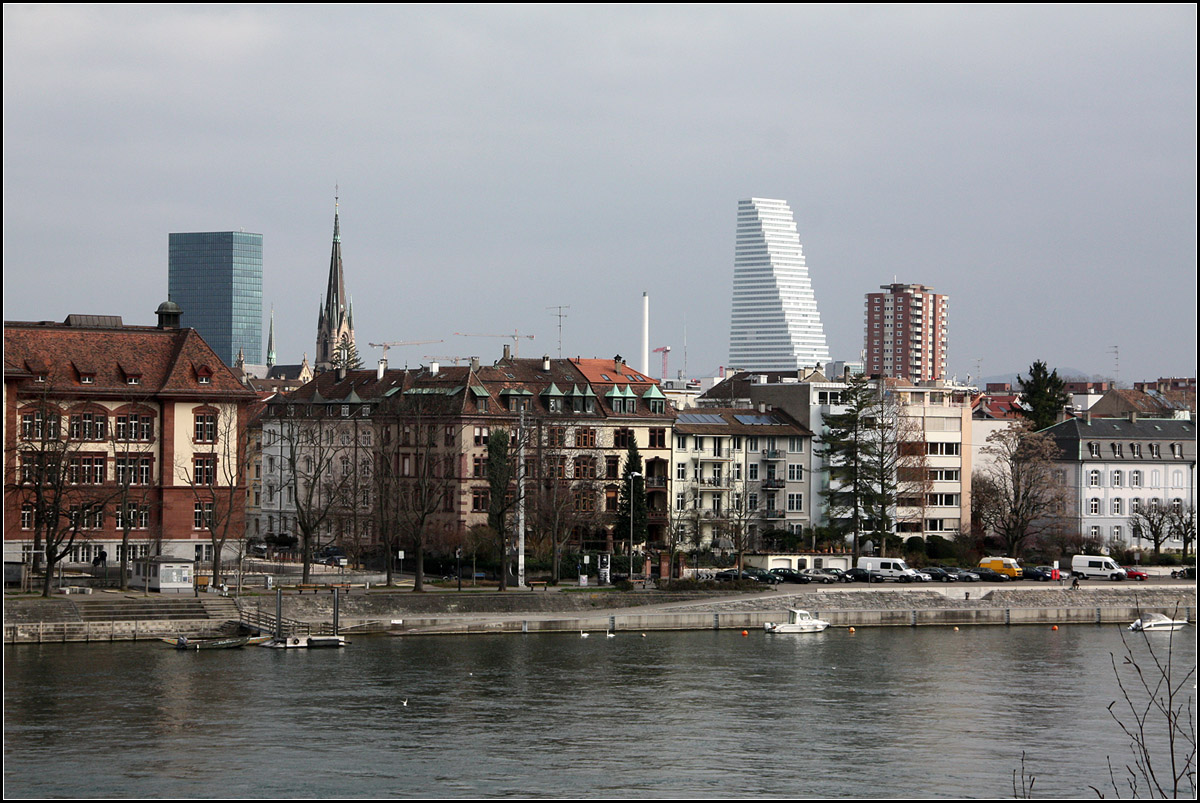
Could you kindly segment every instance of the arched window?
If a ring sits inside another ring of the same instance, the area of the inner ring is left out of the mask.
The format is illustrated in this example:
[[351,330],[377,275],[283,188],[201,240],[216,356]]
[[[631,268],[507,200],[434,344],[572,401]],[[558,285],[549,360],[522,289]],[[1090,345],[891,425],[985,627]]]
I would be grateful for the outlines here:
[[1088,483],[1089,487],[1100,487],[1101,472],[1097,469],[1094,469],[1089,472],[1088,479]]

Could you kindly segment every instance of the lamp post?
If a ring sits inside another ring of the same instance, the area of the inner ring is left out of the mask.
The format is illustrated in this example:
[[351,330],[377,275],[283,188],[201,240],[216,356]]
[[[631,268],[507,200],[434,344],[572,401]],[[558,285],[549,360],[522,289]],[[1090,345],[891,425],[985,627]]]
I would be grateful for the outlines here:
[[634,508],[634,477],[640,478],[644,475],[638,472],[630,472],[629,482],[628,508],[630,519],[629,569],[629,582],[633,583],[633,552],[635,511]]

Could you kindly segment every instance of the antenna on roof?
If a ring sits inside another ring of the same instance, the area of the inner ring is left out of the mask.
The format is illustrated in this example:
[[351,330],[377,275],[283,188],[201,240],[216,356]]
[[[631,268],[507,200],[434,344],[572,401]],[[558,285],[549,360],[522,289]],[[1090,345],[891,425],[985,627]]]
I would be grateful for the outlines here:
[[558,310],[557,317],[559,318],[558,329],[558,356],[560,360],[562,357],[562,322],[565,317],[569,317],[562,311],[571,307],[568,305],[559,305],[557,306],[550,306],[546,309],[554,309]]

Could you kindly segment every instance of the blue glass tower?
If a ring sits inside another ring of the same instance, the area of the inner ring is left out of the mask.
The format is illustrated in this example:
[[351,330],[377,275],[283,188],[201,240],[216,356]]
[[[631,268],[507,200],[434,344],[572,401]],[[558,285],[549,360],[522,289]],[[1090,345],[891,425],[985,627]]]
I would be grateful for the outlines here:
[[182,309],[181,326],[195,328],[209,345],[227,365],[234,366],[240,351],[247,364],[262,365],[262,290],[263,284],[262,235],[248,232],[169,233],[169,298]]

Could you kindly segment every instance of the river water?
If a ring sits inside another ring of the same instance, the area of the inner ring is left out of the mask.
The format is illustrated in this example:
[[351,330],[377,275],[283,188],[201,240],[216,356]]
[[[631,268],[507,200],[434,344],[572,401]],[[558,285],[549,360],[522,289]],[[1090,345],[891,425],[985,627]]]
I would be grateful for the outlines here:
[[[1124,654],[1120,627],[1108,626],[859,629],[790,636],[707,631],[635,634],[558,634],[356,639],[346,650],[289,651],[254,648],[188,653],[153,642],[9,646],[5,648],[4,792],[7,797],[701,797],[1010,797],[1023,754],[1035,796],[1093,796],[1091,784],[1110,791],[1107,759],[1118,769],[1130,761],[1128,741],[1105,708],[1120,697],[1111,656]],[[1186,671],[1197,664],[1191,628],[1174,637],[1174,665]],[[1149,656],[1142,636],[1127,639],[1142,664]],[[1169,635],[1152,635],[1162,658]],[[1185,683],[1194,713],[1194,676]]]

